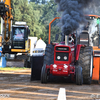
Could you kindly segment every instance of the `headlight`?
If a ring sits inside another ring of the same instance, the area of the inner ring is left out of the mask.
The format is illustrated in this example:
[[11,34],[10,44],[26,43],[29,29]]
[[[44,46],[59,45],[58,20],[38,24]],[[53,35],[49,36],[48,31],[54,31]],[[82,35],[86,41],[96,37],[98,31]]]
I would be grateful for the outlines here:
[[67,60],[67,56],[64,56],[64,60]]
[[60,60],[62,58],[59,56],[57,56],[57,59]]

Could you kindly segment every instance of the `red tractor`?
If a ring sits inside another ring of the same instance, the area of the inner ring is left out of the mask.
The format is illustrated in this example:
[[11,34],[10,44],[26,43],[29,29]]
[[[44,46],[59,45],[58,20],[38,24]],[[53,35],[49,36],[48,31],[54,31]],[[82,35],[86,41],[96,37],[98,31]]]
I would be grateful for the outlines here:
[[[65,35],[65,39],[64,39],[65,41],[58,44],[59,43],[55,44],[50,44],[50,28],[51,28],[50,26],[52,22],[56,19],[58,19],[58,17],[56,18],[52,21],[51,22],[49,25],[49,43],[47,47],[46,48],[44,59],[44,63],[41,71],[41,83],[47,83],[49,79],[50,74],[52,74],[54,76],[59,76],[70,77],[70,75],[72,80],[76,80],[76,84],[78,85],[82,85],[83,83],[90,84],[91,84],[92,77],[93,65],[93,51],[92,47],[91,47],[87,45],[78,44],[80,41],[80,39],[78,43],[77,44],[77,35],[76,38],[75,40],[74,38],[71,34],[71,36]],[[82,32],[85,34],[86,34],[86,32]],[[72,38],[73,38],[73,40],[71,39]]]

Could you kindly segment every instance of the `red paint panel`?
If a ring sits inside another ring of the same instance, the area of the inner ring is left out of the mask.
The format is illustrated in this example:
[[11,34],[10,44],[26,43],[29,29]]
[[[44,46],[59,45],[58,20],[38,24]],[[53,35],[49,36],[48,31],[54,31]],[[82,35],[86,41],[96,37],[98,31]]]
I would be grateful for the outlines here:
[[[66,65],[69,67],[65,68],[64,69],[64,64],[56,64],[58,66],[54,68],[53,66],[55,64],[53,64],[51,65],[50,66],[50,72],[52,75],[59,76],[68,76],[70,74],[75,74],[75,67],[70,65]],[[73,73],[72,71],[73,69]],[[70,68],[71,68],[71,69],[70,70]]]

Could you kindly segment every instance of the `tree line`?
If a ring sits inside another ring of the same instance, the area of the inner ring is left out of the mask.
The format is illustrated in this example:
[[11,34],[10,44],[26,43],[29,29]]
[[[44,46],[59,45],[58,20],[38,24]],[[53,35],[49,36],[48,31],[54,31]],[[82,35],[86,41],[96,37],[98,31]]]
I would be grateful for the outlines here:
[[[27,0],[11,0],[12,5],[13,9],[12,10],[12,14],[14,19],[13,20],[13,24],[15,24],[15,21],[25,21],[29,27],[30,31],[30,36],[41,38],[47,43],[48,41],[49,25],[50,21],[54,19],[55,17],[59,17],[61,14],[57,12],[57,4],[53,1],[55,0],[30,0],[30,2]],[[52,27],[51,32],[52,33],[51,38],[54,43],[55,40],[55,34],[57,33],[61,33],[60,28],[61,27],[57,27],[57,23],[59,22],[55,21],[57,22],[53,23]],[[93,7],[96,9],[91,9],[91,7],[89,7],[91,12],[92,13],[99,14],[99,10],[98,10],[100,7],[100,6],[95,7],[97,6]],[[98,3],[100,4],[99,1]]]

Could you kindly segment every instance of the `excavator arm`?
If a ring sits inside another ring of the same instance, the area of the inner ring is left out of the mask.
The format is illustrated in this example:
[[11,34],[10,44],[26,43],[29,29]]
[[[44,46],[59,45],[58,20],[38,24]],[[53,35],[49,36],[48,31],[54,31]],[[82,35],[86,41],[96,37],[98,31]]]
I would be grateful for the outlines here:
[[3,32],[2,37],[2,42],[3,48],[3,52],[6,53],[11,52],[7,50],[11,50],[8,48],[12,46],[10,46],[11,44],[11,28],[13,16],[12,17],[11,11],[12,7],[11,9],[11,0],[0,0],[0,17],[2,17],[3,21],[2,25],[3,23],[3,30],[2,34]]

